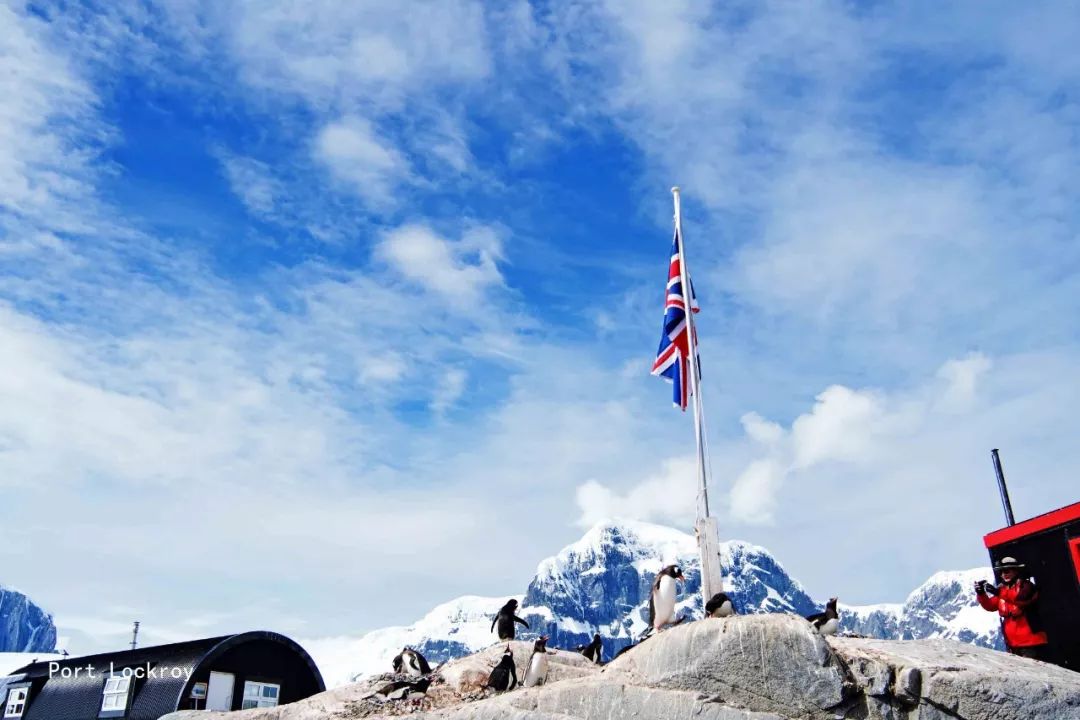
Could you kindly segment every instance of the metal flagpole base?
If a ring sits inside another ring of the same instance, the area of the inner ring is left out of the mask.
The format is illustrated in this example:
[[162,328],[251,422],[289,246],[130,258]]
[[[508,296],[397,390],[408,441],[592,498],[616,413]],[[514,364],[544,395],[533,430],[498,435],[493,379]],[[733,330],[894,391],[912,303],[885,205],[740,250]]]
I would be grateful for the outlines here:
[[698,518],[695,528],[701,559],[701,585],[703,600],[703,605],[709,601],[714,594],[723,590],[722,571],[718,534],[718,524],[714,517]]

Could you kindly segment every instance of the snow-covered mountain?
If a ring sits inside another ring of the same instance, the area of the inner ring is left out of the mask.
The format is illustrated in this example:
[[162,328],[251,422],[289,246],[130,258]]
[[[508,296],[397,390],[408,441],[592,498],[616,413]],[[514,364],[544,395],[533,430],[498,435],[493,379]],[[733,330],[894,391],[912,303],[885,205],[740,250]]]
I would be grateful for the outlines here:
[[[609,653],[614,653],[641,635],[646,629],[649,592],[655,574],[666,564],[680,564],[686,578],[678,613],[698,617],[702,614],[698,550],[694,536],[667,527],[632,521],[607,521],[594,526],[578,541],[540,563],[526,594],[521,614],[536,631],[551,636],[551,646],[567,648],[588,643],[597,631],[603,636]],[[764,548],[739,541],[726,541],[719,546],[726,575],[724,583],[739,612],[790,612],[808,614],[816,611],[813,600]]]
[[936,573],[908,596],[904,604],[887,604],[867,606],[841,606],[841,630],[865,636],[901,639],[915,639],[939,637],[996,649],[1004,649],[997,614],[984,611],[974,600],[973,586],[976,580],[994,581],[992,571],[989,567],[960,571],[944,571]]
[[360,637],[342,637],[305,640],[300,642],[316,661],[328,687],[344,684],[355,679],[390,671],[392,659],[405,646],[419,649],[432,664],[469,654],[492,644],[497,639],[490,631],[491,621],[494,615],[510,597],[516,597],[521,603],[521,596],[508,595],[496,598],[464,596],[437,606],[415,624],[405,627],[389,627],[372,631]]
[[[331,638],[304,642],[330,686],[389,670],[392,657],[405,646],[417,648],[436,664],[492,645],[491,617],[512,596],[523,603],[518,613],[530,623],[530,630],[518,634],[523,639],[547,633],[550,647],[571,648],[587,643],[596,631],[603,635],[605,660],[645,631],[648,596],[654,574],[667,564],[680,564],[686,578],[677,612],[693,617],[701,617],[700,570],[695,537],[671,528],[646,523],[620,520],[603,522],[590,529],[581,539],[541,562],[525,594],[494,597],[466,596],[438,606],[412,626],[384,628],[358,638]],[[989,568],[936,574],[911,594],[903,605],[841,606],[842,630],[863,635],[888,638],[944,637],[991,647],[1000,646],[996,615],[984,611],[975,604],[971,589],[975,579],[990,579]],[[766,549],[734,539],[721,544],[724,585],[740,613],[794,613],[805,616],[822,609]]]
[[55,650],[57,637],[52,616],[34,603],[24,594],[11,589],[0,587],[0,652],[50,653]]

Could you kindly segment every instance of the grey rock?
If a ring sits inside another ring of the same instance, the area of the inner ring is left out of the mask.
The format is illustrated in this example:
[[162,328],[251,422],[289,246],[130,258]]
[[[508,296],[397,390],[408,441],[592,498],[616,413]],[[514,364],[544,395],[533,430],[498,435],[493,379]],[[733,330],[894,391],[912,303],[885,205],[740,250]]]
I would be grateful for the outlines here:
[[836,660],[824,639],[812,631],[808,622],[794,615],[753,615],[709,620],[682,625],[661,633],[612,663],[609,668],[626,672],[647,686],[695,691],[729,705],[755,711],[800,715],[810,714],[842,704],[851,690],[844,666]]
[[978,720],[1080,720],[1080,674],[1055,666],[983,648],[946,640],[894,641],[830,637],[829,642],[836,655],[849,664],[860,662],[878,662],[899,669],[893,705],[897,710],[911,708],[913,701],[919,703],[907,714],[897,714],[898,719],[923,720],[940,718]]
[[896,697],[901,700],[913,704],[917,704],[921,694],[922,678],[922,674],[920,669],[916,667],[908,667],[901,670],[897,682]]
[[548,692],[536,693],[535,699],[514,698],[510,701],[519,708],[531,707],[540,712],[570,718],[616,720],[624,718],[698,718],[702,720],[785,720],[786,716],[751,711],[716,702],[699,692],[653,688],[618,682],[599,682],[595,680],[584,680],[555,686]]

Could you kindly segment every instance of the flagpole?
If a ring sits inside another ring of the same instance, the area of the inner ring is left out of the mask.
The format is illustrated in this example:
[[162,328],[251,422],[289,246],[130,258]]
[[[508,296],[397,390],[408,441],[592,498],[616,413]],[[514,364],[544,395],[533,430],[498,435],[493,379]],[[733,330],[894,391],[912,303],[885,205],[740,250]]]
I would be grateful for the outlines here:
[[699,366],[696,348],[697,341],[693,315],[693,296],[686,259],[685,242],[681,226],[681,200],[679,186],[674,186],[671,191],[673,195],[676,231],[678,239],[680,274],[687,325],[688,372],[693,403],[698,475],[702,500],[700,508],[704,513],[697,518],[695,527],[701,560],[701,587],[703,599],[703,607],[714,594],[722,590],[722,573],[720,561],[716,520],[710,516],[706,468],[705,447],[703,432],[704,419],[699,380]]

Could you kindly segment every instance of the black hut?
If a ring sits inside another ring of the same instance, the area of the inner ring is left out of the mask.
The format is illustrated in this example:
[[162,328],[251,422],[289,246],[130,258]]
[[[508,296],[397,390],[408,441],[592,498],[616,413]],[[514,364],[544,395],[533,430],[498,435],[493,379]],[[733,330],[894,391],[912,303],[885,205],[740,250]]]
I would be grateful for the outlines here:
[[1051,661],[1080,672],[1080,502],[995,531],[986,535],[983,541],[995,566],[1004,558],[1012,557],[1025,564],[1039,590],[1039,618],[1048,636]]
[[126,720],[154,720],[177,710],[191,709],[234,710],[256,707],[270,707],[303,699],[326,689],[320,673],[307,651],[290,639],[274,632],[258,631],[27,665],[0,681],[0,717],[22,720],[93,720],[119,718]]

